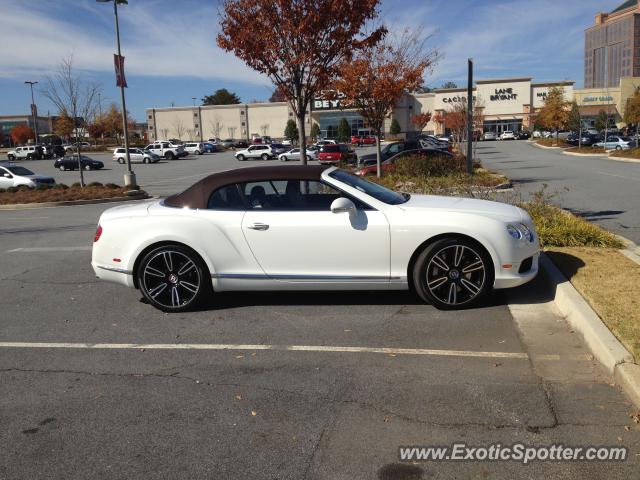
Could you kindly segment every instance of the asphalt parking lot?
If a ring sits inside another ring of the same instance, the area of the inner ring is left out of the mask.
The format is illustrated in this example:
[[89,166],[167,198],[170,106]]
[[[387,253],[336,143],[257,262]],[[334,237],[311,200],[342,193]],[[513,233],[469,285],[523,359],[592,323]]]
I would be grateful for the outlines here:
[[[483,308],[446,313],[423,304],[411,293],[218,293],[202,311],[165,315],[142,302],[138,291],[96,281],[90,265],[91,241],[98,216],[111,204],[12,211],[0,211],[1,266],[0,325],[0,478],[197,478],[306,479],[549,478],[632,478],[638,471],[640,432],[629,416],[637,411],[609,380],[575,333],[555,314],[541,281],[508,293],[496,293]],[[446,445],[457,441],[478,446],[501,443],[628,446],[629,461],[613,463],[539,462],[526,466],[513,462],[483,462],[399,463],[397,447]],[[181,190],[211,171],[264,162],[237,162],[228,152],[158,164],[134,166],[142,186],[156,196]],[[88,173],[88,181],[120,182],[125,167],[106,161],[107,170]],[[29,168],[70,184],[78,177],[78,172],[57,172],[45,161],[28,163]],[[310,246],[310,254],[331,254],[326,245]]]

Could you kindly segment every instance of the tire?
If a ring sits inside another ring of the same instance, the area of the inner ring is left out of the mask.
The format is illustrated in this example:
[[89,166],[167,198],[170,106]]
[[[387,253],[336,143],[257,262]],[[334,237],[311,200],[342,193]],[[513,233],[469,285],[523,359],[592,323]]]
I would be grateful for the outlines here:
[[90,165],[86,165],[84,168],[84,170],[88,171],[92,170],[92,167]]
[[145,164],[149,163],[149,159],[145,157],[144,159],[143,157],[142,163]]
[[26,158],[28,160],[33,160],[33,156],[32,154],[28,154]]
[[280,160],[283,162],[287,162],[288,160],[288,158],[286,156],[282,155],[281,157],[280,155]]
[[173,152],[166,152],[165,155],[165,159],[170,160],[174,160],[175,158],[175,154],[174,156]]
[[421,299],[439,309],[446,310],[468,308],[480,302],[492,289],[494,277],[493,264],[491,258],[482,246],[470,240],[457,238],[443,238],[428,245],[419,255],[414,265],[412,274],[413,286]]
[[262,154],[261,157],[262,160],[265,161],[269,160],[269,155],[265,153],[266,154]]
[[244,155],[240,154],[238,154],[236,158],[239,160],[237,161],[245,161],[246,159]]
[[64,165],[60,165],[62,166],[59,166],[59,170],[62,171],[66,171],[66,167]]
[[614,148],[617,150],[621,150],[623,148],[619,145],[618,145]]
[[210,276],[208,269],[200,257],[192,250],[180,245],[169,244],[158,247],[148,252],[140,262],[136,273],[139,287],[145,299],[157,309],[167,312],[181,312],[190,310],[201,304],[212,292]]
[[15,160],[15,156],[13,155],[8,155],[8,157],[7,157],[9,161],[13,161]]
[[117,161],[118,164],[124,164],[125,162],[124,158],[118,158]]
[[197,152],[196,150],[196,154],[198,155],[202,155],[203,153],[203,152],[198,150]]

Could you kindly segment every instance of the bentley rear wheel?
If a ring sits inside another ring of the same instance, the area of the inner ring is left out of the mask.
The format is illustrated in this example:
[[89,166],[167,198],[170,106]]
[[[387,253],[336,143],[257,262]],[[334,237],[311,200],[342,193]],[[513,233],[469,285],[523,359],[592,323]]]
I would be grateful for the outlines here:
[[211,292],[211,281],[207,267],[197,254],[189,249],[179,245],[164,245],[147,253],[140,263],[137,272],[138,285],[143,295],[147,301],[160,310],[168,312],[178,312],[190,310],[200,304]]
[[444,238],[433,243],[424,249],[415,263],[413,273],[413,284],[419,296],[424,300],[437,308],[445,310],[465,308],[476,304],[492,289],[494,276],[493,265],[490,257],[482,247],[474,242],[468,240],[455,238]]

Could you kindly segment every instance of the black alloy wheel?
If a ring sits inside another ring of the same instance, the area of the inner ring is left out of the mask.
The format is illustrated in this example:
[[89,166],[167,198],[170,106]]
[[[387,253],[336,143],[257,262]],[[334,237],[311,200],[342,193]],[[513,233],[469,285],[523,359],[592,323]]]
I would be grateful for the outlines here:
[[425,248],[416,261],[413,273],[413,284],[420,297],[437,308],[445,310],[464,308],[477,304],[492,289],[494,276],[493,265],[490,257],[481,246],[469,240],[453,238],[446,238],[437,241]]
[[211,282],[210,275],[206,266],[199,256],[189,249],[179,245],[166,245],[157,248],[147,253],[140,263],[137,272],[138,285],[145,299],[155,307],[166,312],[176,312],[187,311],[198,305],[211,291]]

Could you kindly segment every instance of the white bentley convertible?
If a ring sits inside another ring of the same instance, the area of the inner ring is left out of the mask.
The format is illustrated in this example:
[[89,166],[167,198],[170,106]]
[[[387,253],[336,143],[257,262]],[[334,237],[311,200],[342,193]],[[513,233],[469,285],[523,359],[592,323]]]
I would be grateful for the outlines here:
[[441,309],[461,308],[475,304],[492,290],[518,286],[534,278],[538,269],[539,242],[530,217],[524,210],[507,204],[463,198],[400,194],[334,167],[314,166],[273,166],[236,169],[211,175],[179,194],[151,203],[111,208],[101,215],[94,240],[92,264],[98,278],[138,288],[149,303],[164,311],[181,311],[189,309],[214,292],[237,290],[391,290],[412,289],[424,300]]

